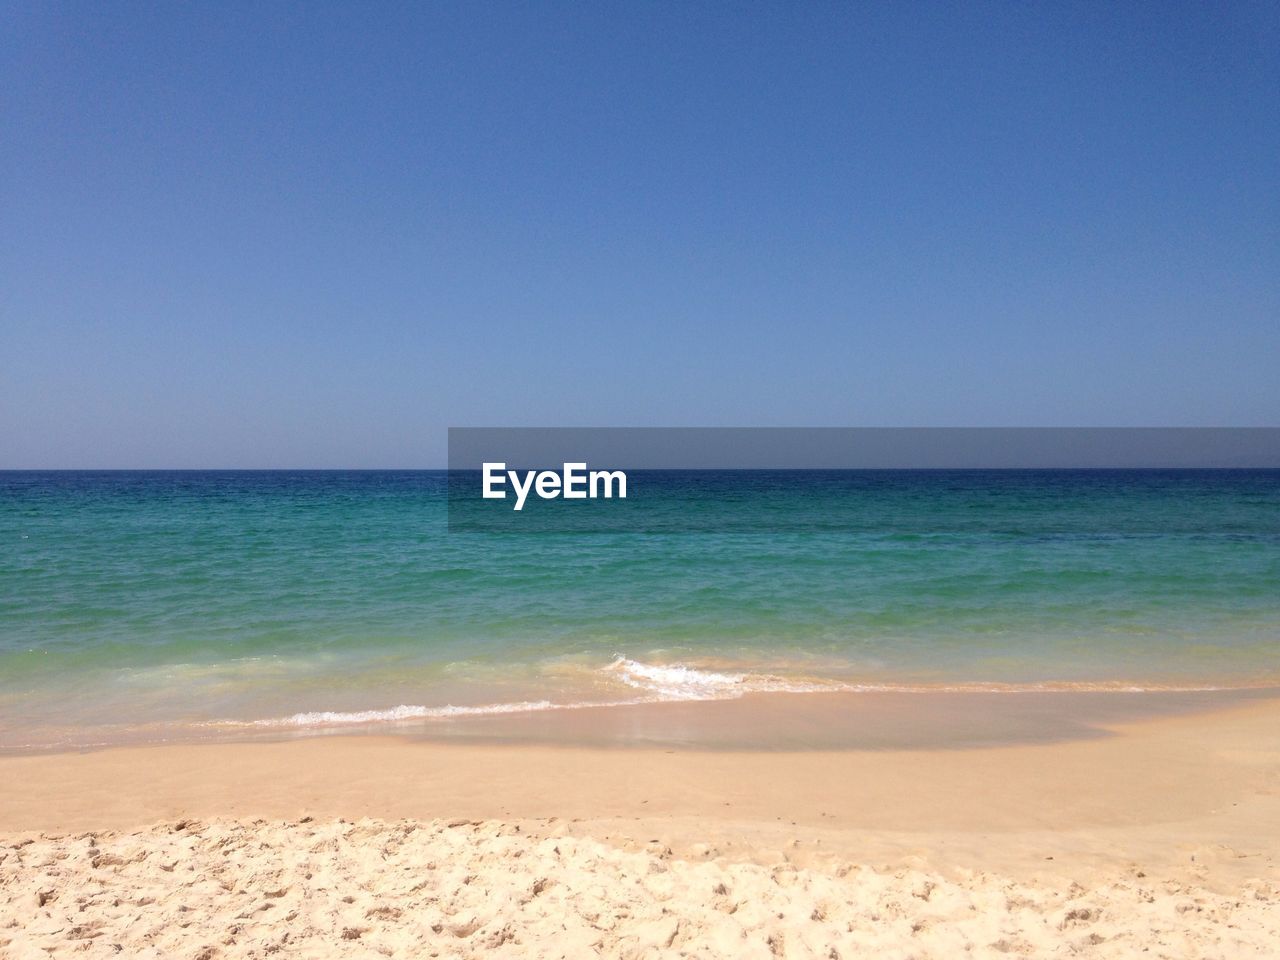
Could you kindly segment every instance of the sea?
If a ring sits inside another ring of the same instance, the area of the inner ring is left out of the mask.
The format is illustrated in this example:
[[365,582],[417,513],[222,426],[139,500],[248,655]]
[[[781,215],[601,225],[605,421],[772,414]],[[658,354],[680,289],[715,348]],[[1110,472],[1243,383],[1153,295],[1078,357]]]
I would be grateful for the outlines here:
[[0,751],[41,750],[263,734],[290,736],[349,730],[422,731],[479,717],[790,694],[1146,692],[1266,688],[1280,685],[1280,470],[1085,470],[759,471],[630,472],[627,523],[471,529],[450,519],[450,474],[444,471],[0,471]]

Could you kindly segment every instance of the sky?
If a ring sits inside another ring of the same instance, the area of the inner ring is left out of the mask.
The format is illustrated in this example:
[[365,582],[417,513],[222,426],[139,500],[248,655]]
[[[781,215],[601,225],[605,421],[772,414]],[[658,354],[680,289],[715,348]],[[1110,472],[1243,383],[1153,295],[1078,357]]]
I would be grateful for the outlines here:
[[448,426],[1276,426],[1280,422],[1280,6],[1273,3],[753,3],[685,2],[99,4],[0,0],[0,468],[442,466]]

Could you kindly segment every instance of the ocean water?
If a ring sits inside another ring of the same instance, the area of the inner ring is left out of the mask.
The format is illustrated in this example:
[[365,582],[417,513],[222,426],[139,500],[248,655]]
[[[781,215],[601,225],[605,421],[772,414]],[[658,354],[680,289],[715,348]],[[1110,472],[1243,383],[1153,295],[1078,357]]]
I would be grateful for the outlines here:
[[1152,690],[1248,687],[1280,684],[1280,471],[885,471],[629,475],[636,525],[584,532],[451,533],[444,472],[0,472],[0,749],[19,749],[203,736],[249,730],[299,731],[385,724],[429,725],[477,714],[573,709],[582,705],[731,698],[753,692],[849,690]]

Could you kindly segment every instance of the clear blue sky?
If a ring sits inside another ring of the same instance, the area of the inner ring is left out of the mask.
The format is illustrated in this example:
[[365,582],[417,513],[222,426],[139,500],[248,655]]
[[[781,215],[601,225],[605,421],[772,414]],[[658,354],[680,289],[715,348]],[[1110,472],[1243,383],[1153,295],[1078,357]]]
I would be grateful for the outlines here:
[[1280,4],[850,3],[101,4],[0,1],[0,466],[438,466],[449,425],[1277,425],[1280,408]]

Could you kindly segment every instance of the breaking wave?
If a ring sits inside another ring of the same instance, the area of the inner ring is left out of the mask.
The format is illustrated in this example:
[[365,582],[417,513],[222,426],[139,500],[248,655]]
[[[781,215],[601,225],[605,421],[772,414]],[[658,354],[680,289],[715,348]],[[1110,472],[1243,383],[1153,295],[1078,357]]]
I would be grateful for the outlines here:
[[645,663],[620,656],[596,672],[599,678],[628,687],[637,694],[626,699],[554,701],[544,699],[461,706],[400,705],[392,708],[354,711],[309,711],[271,719],[213,721],[210,726],[252,728],[314,728],[351,726],[421,720],[425,721],[675,702],[731,700],[750,694],[777,693],[998,693],[1111,692],[1134,693],[1161,692],[1209,692],[1228,688],[1208,685],[1143,685],[1119,681],[1052,681],[1025,683],[978,682],[905,684],[897,683],[858,683],[836,680],[790,678],[772,674],[703,669],[679,663],[665,664]]

